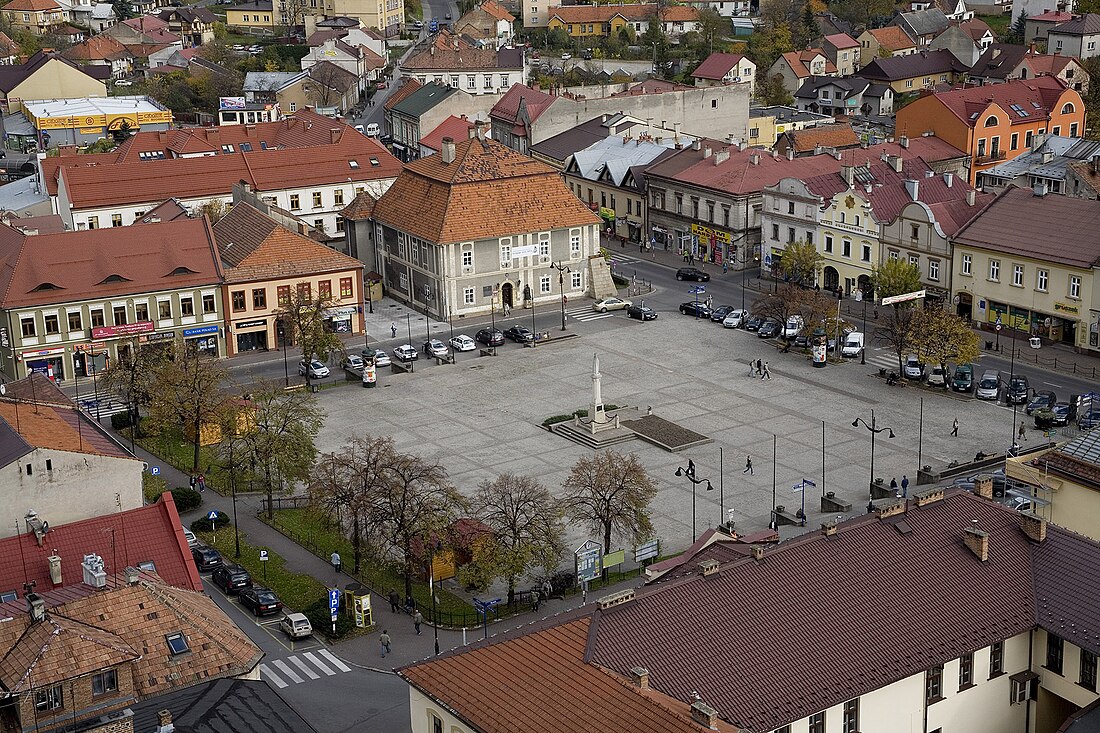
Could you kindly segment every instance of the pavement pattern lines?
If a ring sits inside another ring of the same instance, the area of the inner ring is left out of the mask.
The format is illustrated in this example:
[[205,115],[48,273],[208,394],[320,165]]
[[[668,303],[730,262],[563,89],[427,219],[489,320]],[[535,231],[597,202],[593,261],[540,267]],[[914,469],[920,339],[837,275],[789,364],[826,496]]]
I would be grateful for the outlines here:
[[352,668],[346,664],[325,648],[315,652],[307,652],[275,660],[260,665],[261,678],[266,680],[278,688],[284,688],[291,684],[300,684],[304,682],[342,673],[350,672]]

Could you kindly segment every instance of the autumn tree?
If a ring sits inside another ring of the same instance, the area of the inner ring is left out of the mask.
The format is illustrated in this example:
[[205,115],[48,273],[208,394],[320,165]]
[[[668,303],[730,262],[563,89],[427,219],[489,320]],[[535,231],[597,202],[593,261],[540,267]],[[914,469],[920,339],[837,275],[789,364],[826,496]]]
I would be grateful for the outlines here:
[[698,42],[704,57],[717,50],[721,50],[721,43],[724,35],[730,28],[730,22],[721,16],[718,11],[710,7],[703,7],[698,10],[696,18],[697,24]]
[[902,373],[905,355],[912,349],[912,342],[913,318],[914,310],[906,304],[898,304],[902,307],[888,308],[884,310],[881,320],[875,330],[875,337],[889,344],[898,359],[898,374]]
[[886,259],[882,264],[872,268],[871,283],[874,293],[874,297],[880,300],[886,298],[917,291],[923,289],[920,271],[916,264],[907,261],[900,258],[891,257]]
[[758,81],[756,95],[760,102],[767,106],[778,105],[789,106],[794,104],[793,94],[786,88],[782,74],[777,73],[770,76],[758,73]]
[[804,240],[800,240],[789,244],[784,247],[781,259],[782,268],[785,279],[791,282],[811,287],[816,284],[824,262],[823,256],[817,249],[815,245]]
[[222,362],[213,356],[204,354],[189,346],[182,339],[175,342],[172,356],[161,361],[154,368],[151,381],[155,386],[149,401],[149,421],[160,431],[182,430],[193,444],[192,472],[200,473],[200,450],[203,425],[218,425],[221,411],[225,408],[227,396],[224,391],[227,381],[227,372]]
[[768,71],[775,62],[782,54],[795,50],[790,22],[785,20],[771,19],[764,19],[749,38],[746,47],[746,54],[757,66],[757,73],[762,85],[766,83]]
[[[329,328],[325,321],[325,313],[335,302],[330,294],[312,294],[309,283],[299,283],[293,290],[289,300],[281,309],[278,316],[282,321],[287,331],[286,336],[300,348],[303,362],[308,363],[315,358],[326,362],[332,354],[344,351],[344,346],[338,335]],[[311,381],[308,370],[306,376],[307,384]]]
[[516,580],[535,568],[555,568],[565,550],[562,506],[538,480],[529,476],[506,473],[481,484],[471,500],[471,513],[493,531],[491,545],[475,555],[475,564],[481,565],[490,564],[480,575],[503,578],[507,583],[509,605],[514,601]]
[[801,312],[803,301],[809,291],[793,284],[784,282],[778,285],[774,293],[769,293],[755,301],[750,307],[750,311],[755,315],[773,319],[784,325],[791,316]]
[[563,499],[566,516],[585,524],[601,534],[605,554],[610,553],[612,539],[615,534],[634,542],[644,541],[652,535],[653,528],[649,515],[649,506],[657,491],[657,482],[649,476],[636,454],[626,455],[610,450],[587,457],[581,458],[573,467],[563,486],[565,493]]
[[163,361],[169,357],[169,349],[153,344],[141,344],[136,337],[130,340],[126,348],[120,348],[118,358],[112,368],[104,373],[103,381],[107,389],[114,390],[120,394],[130,409],[132,430],[136,431],[139,425],[141,408],[149,406],[157,389],[155,379]]
[[[938,364],[946,376],[947,370],[947,361],[952,360],[959,364],[972,362],[979,356],[978,337],[963,318],[938,306],[913,310],[910,338],[912,350],[922,362]],[[946,391],[949,382],[945,377],[943,386]]]
[[207,217],[211,225],[213,225],[220,221],[230,211],[230,205],[220,199],[215,198],[207,201],[201,205],[200,212]]

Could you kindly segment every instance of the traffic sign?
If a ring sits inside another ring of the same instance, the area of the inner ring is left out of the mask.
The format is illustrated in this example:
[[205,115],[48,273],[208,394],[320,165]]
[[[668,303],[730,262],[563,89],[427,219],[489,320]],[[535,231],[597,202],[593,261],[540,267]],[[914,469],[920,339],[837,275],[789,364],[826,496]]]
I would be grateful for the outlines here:
[[151,466],[150,471],[151,475],[156,476],[160,475],[161,469],[159,466]]
[[212,511],[207,514],[207,519],[212,522],[216,520],[218,516],[218,515],[217,511]]
[[694,294],[702,294],[707,292],[705,286],[694,286],[688,290],[689,293]]
[[268,551],[264,550],[260,550],[259,555],[259,560],[266,563],[269,559],[268,555]]
[[334,614],[339,606],[341,592],[338,588],[333,588],[328,591],[329,602],[330,608]]

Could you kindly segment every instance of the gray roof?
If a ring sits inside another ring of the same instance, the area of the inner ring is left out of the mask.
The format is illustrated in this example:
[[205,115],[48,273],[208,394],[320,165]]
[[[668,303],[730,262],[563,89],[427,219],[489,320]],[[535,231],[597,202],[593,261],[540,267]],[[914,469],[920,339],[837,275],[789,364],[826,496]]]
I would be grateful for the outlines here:
[[226,730],[241,733],[316,733],[316,729],[305,720],[263,680],[222,679],[217,681],[202,683],[143,700],[129,706],[133,713],[133,728],[135,732],[150,733],[158,729],[158,712],[167,709],[172,715],[172,723],[177,733],[221,733]]
[[0,186],[0,210],[17,212],[26,210],[40,204],[48,204],[49,196],[45,186],[38,183],[36,174]]
[[871,83],[864,92],[864,96],[867,97],[880,98],[892,92],[892,88],[887,84]]
[[[572,157],[580,175],[589,180],[596,180],[606,171],[616,186],[620,186],[632,167],[651,163],[668,150],[675,149],[678,140],[673,136],[662,137],[662,142],[657,143],[654,137],[650,139],[635,138],[625,142],[618,135],[605,138],[575,153]],[[694,137],[681,134],[678,142],[683,145],[687,145],[694,141]]]
[[32,446],[4,419],[0,417],[0,467],[7,466],[34,450]]
[[91,16],[93,19],[106,20],[115,17],[114,6],[108,3],[97,3],[93,5]]
[[456,89],[447,85],[439,84],[433,82],[425,85],[415,91],[392,107],[392,111],[414,118],[418,118],[445,99],[456,93]]
[[[996,177],[1010,180],[1026,173],[1046,178],[1060,180],[1065,178],[1066,169],[1070,160],[1081,159],[1066,154],[1075,147],[1083,151],[1100,147],[1100,143],[1061,136],[1050,136],[1037,148],[991,168],[980,171],[979,175]],[[1049,161],[1043,162],[1048,153],[1053,156]],[[1083,147],[1078,143],[1087,143]],[[1086,155],[1085,159],[1091,157]]]
[[750,107],[749,118],[770,116],[784,122],[809,122],[814,121],[830,123],[834,119],[829,115],[822,114],[799,110],[793,107],[778,105],[769,106]]
[[267,91],[274,91],[297,79],[307,73],[302,71],[288,72],[250,72],[246,73],[242,90],[246,92]]
[[951,25],[950,21],[941,9],[933,7],[925,10],[901,13],[892,21],[890,25],[900,25],[914,37],[940,33]]
[[620,114],[608,115],[606,121],[601,115],[531,146],[530,150],[547,158],[563,162],[571,155],[590,146],[594,143],[608,137],[610,126],[615,126],[617,134],[620,130],[627,130],[641,123]]
[[1071,20],[1053,27],[1049,30],[1049,34],[1077,35],[1081,36],[1088,35],[1100,34],[1100,14],[1090,13],[1080,16],[1076,16]]
[[952,72],[962,72],[967,70],[967,66],[961,62],[951,51],[944,49],[934,49],[899,57],[877,58],[856,73],[868,79],[891,81]]
[[514,47],[504,47],[497,50],[497,67],[504,69],[524,68],[523,53],[523,49]]
[[1009,44],[994,43],[982,53],[970,71],[970,76],[994,79],[1005,79],[1020,63],[1028,55],[1029,47]]
[[847,92],[846,97],[862,94],[870,84],[869,80],[858,77],[841,78],[837,77],[809,77],[793,95],[797,98],[816,98],[821,87],[836,87]]

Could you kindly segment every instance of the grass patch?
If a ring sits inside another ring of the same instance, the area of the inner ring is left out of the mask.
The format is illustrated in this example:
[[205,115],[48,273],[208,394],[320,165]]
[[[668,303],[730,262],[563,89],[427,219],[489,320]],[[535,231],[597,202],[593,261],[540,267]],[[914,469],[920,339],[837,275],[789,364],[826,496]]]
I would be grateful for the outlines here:
[[[314,554],[327,562],[332,552],[336,551],[341,555],[344,571],[377,594],[386,597],[392,589],[404,597],[404,578],[391,564],[364,557],[359,574],[353,573],[353,552],[350,540],[338,531],[330,519],[309,508],[280,510],[275,512],[274,520],[269,521],[263,512],[259,518],[277,529]],[[474,619],[476,610],[463,599],[436,585],[437,607],[441,619],[445,624],[449,618],[454,618],[457,624],[459,619]],[[431,601],[427,584],[413,579],[412,594],[419,608],[430,609]]]
[[[541,424],[544,427],[559,423],[573,420],[576,415],[585,419],[588,415],[588,411],[586,408],[576,409],[573,413],[561,415],[552,416],[545,419]],[[620,409],[620,406],[613,404],[609,404],[605,406],[605,412],[608,412]]]
[[423,20],[423,9],[420,0],[405,0],[404,8],[405,12],[405,18],[412,21],[419,20]]
[[[146,450],[182,472],[189,475],[192,471],[193,461],[193,444],[183,438],[178,434],[165,433],[158,435],[145,435],[137,438],[136,443]],[[221,494],[227,494],[230,489],[229,475],[217,462],[216,445],[200,446],[200,472],[205,476],[207,488],[211,488]],[[128,431],[123,431],[124,434],[128,437]]]
[[995,15],[977,15],[976,17],[984,21],[990,28],[998,40],[1002,39],[1010,33],[1011,18],[1011,14],[999,14]]

